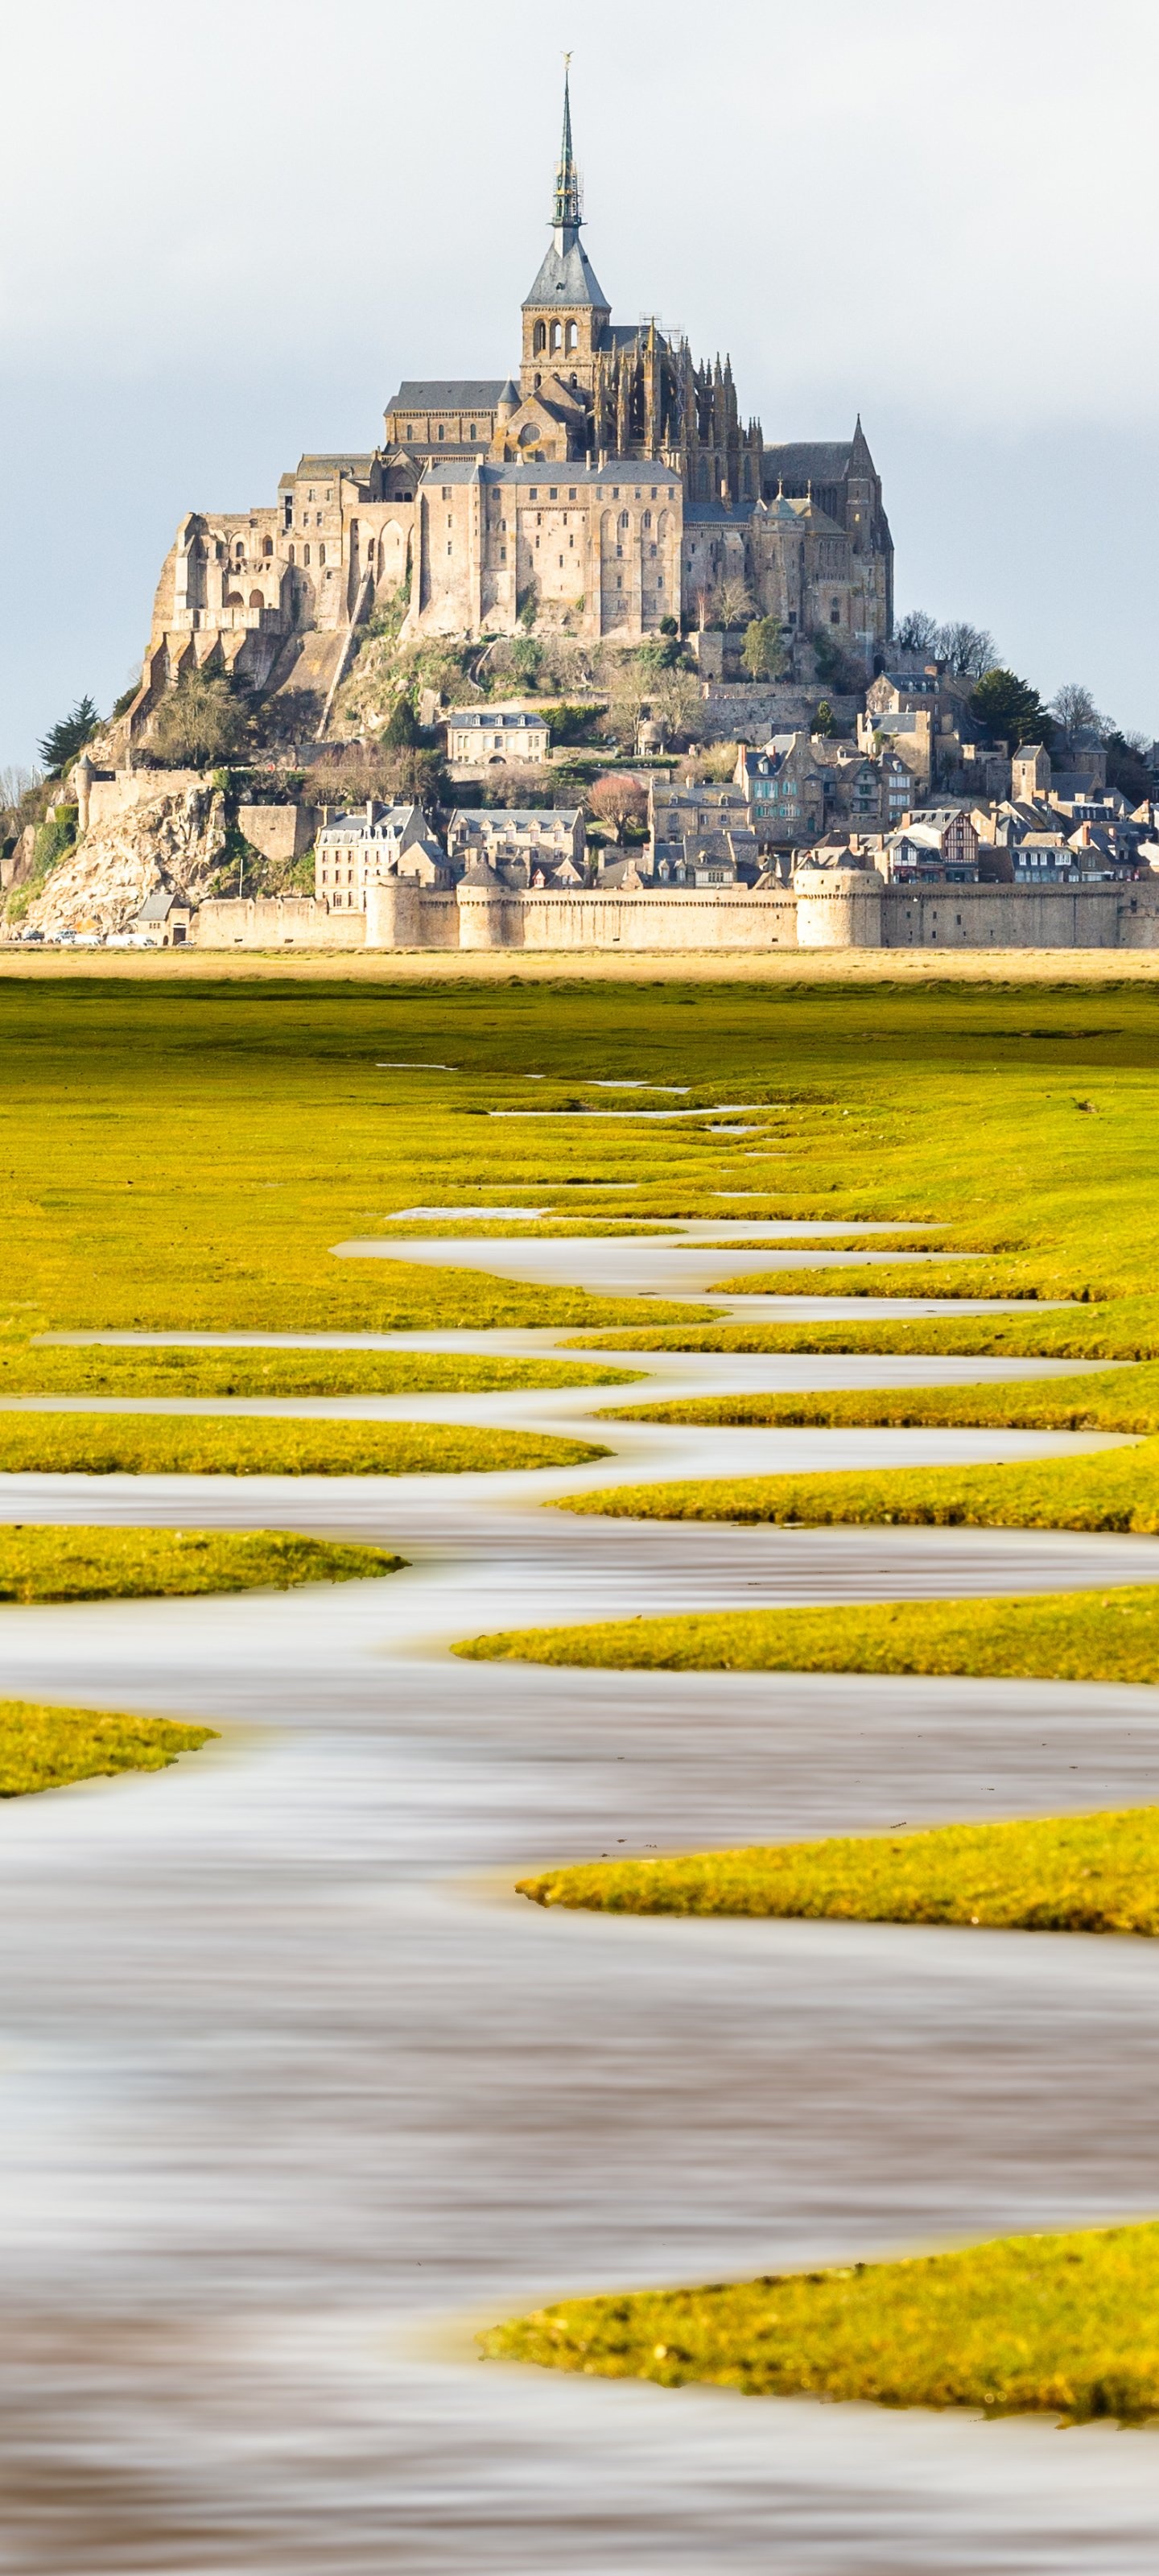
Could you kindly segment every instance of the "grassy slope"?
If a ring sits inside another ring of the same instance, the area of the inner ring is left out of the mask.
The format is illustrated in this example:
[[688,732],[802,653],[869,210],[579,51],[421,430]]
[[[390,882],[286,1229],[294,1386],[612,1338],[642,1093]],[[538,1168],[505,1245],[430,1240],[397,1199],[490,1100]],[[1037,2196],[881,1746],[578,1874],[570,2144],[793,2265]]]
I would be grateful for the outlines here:
[[945,1827],[898,1835],[845,1838],[640,1859],[603,1860],[551,1870],[519,1883],[518,1892],[542,1905],[621,1913],[833,1919],[1156,1937],[1159,1932],[1159,1808]]
[[925,1600],[783,1609],[742,1609],[498,1632],[462,1642],[453,1651],[469,1660],[507,1660],[586,1668],[717,1671],[820,1671],[1063,1679],[1153,1686],[1159,1679],[1159,1587],[1148,1585],[1089,1591],[959,1600]]
[[[733,983],[364,984],[335,977],[318,983],[0,979],[0,1032],[7,1071],[0,1141],[0,1219],[11,1251],[6,1274],[13,1327],[347,1329],[500,1324],[696,1324],[656,1301],[599,1301],[456,1270],[333,1259],[333,1242],[386,1231],[399,1207],[492,1197],[600,1216],[621,1212],[592,1184],[633,1181],[632,1216],[662,1220],[678,1206],[725,1220],[719,1191],[760,1188],[780,1215],[948,1222],[944,1250],[1023,1264],[1038,1295],[1151,1298],[1159,1267],[1156,999],[1149,990],[744,986]],[[594,1101],[585,1081],[628,1074],[695,1085],[691,1100],[765,1099],[765,1140],[719,1138],[688,1123],[485,1117],[486,1109]],[[454,1065],[451,1075],[417,1070],[424,1061]],[[1091,1098],[1100,1114],[1076,1116],[1076,1100]]]
[[1159,2226],[1143,2224],[1065,2234],[1018,2237],[916,2259],[762,2278],[748,2283],[570,2300],[497,2328],[482,2340],[485,2355],[595,2375],[650,2379],[668,2387],[703,2380],[760,2396],[803,2393],[832,2400],[867,2400],[894,2406],[975,2407],[994,2414],[1047,2410],[1078,2420],[1105,2415],[1136,2422],[1159,2413]]
[[226,1593],[375,1578],[395,1571],[406,1561],[378,1547],[325,1542],[274,1532],[228,1533],[181,1530],[0,1525],[0,1602],[28,1603]]
[[197,1749],[218,1732],[213,1728],[145,1717],[15,1701],[0,1701],[0,1799],[57,1787],[97,1775],[109,1775],[132,1769],[157,1770],[170,1764],[183,1752]]
[[0,1396],[43,1394],[150,1396],[286,1396],[319,1397],[370,1394],[465,1393],[615,1384],[641,1373],[559,1360],[421,1351],[305,1350],[266,1348],[216,1349],[30,1345],[0,1345]]
[[716,1399],[684,1400],[604,1409],[598,1419],[743,1426],[846,1425],[908,1427],[935,1424],[1108,1431],[1145,1434],[1159,1432],[1159,1366],[1145,1365],[1046,1381],[1012,1381],[995,1385],[866,1389],[729,1396]]
[[170,1473],[253,1475],[381,1476],[531,1469],[586,1463],[609,1453],[588,1443],[525,1432],[455,1426],[249,1417],[0,1412],[0,1473]]
[[686,1481],[603,1489],[562,1499],[555,1508],[615,1517],[813,1524],[926,1524],[1114,1530],[1153,1533],[1159,1530],[1159,1439],[1126,1448],[1050,1460],[992,1466],[894,1469]]

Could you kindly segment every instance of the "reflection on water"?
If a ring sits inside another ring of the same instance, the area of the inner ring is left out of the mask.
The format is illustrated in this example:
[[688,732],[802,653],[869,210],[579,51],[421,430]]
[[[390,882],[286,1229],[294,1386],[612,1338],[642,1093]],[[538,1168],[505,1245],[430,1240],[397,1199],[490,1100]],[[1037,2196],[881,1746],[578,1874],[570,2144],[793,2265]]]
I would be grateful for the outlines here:
[[[1156,2560],[1156,2453],[1147,2437],[756,2402],[513,2373],[473,2360],[470,2327],[567,2287],[735,2273],[1024,2226],[1087,2222],[1156,2207],[1155,1956],[1149,1944],[814,1924],[669,1924],[541,1914],[508,1893],[522,1868],[566,1855],[1159,1796],[1159,1715],[1146,1691],[815,1677],[572,1674],[452,1662],[436,1641],[513,1618],[1159,1577],[1159,1542],[1032,1533],[781,1531],[586,1522],[528,1508],[543,1480],[472,1478],[377,1486],[46,1480],[36,1510],[68,1518],[180,1518],[375,1532],[413,1554],[405,1575],[309,1595],[4,1613],[0,1687],[207,1714],[226,1736],[172,1773],[97,1785],[4,1809],[3,2203],[5,2500],[0,2564],[26,2576],[217,2575],[595,2576],[595,2570],[794,2576],[1141,2576]],[[5,1479],[0,1513],[21,1517],[28,1486]],[[610,1394],[570,1392],[573,1419]]]

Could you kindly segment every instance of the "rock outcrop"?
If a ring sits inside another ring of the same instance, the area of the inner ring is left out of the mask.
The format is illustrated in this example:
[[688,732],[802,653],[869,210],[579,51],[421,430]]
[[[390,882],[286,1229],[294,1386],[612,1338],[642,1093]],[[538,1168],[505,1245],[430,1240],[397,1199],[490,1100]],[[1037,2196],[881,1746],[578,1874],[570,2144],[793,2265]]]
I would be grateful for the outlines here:
[[151,894],[162,888],[196,904],[206,892],[225,855],[226,832],[223,796],[208,785],[164,785],[158,772],[158,792],[121,810],[94,819],[67,857],[61,861],[29,904],[23,926],[54,937],[65,931],[106,936],[126,929]]

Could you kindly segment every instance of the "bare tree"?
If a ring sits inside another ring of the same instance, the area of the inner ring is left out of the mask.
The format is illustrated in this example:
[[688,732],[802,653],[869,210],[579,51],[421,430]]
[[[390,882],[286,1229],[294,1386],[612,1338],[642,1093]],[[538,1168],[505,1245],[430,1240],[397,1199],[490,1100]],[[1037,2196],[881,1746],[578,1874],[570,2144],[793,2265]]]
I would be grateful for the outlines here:
[[692,674],[676,668],[659,674],[653,684],[649,702],[667,740],[677,739],[688,742],[698,739],[704,730],[705,712],[702,683]]
[[944,664],[951,674],[980,680],[997,665],[998,657],[992,634],[963,621],[939,622],[926,611],[914,610],[907,613],[897,628],[894,640],[899,649],[908,653],[921,653]]
[[938,632],[937,658],[945,663],[950,674],[981,680],[999,661],[992,634],[962,621],[945,625]]
[[923,652],[932,657],[941,631],[937,620],[928,613],[920,610],[911,610],[902,620],[896,631],[894,641],[901,650],[907,652]]
[[753,616],[754,605],[747,581],[741,573],[729,572],[723,575],[713,594],[712,608],[715,621],[727,629],[747,623]]
[[1063,734],[1072,738],[1078,733],[1089,730],[1102,734],[1107,730],[1106,721],[1100,713],[1091,693],[1083,684],[1065,682],[1057,691],[1051,703],[1051,710]]
[[589,809],[594,817],[613,826],[618,844],[623,845],[625,827],[629,821],[645,822],[648,806],[647,794],[637,779],[628,773],[607,772],[594,782],[588,798]]

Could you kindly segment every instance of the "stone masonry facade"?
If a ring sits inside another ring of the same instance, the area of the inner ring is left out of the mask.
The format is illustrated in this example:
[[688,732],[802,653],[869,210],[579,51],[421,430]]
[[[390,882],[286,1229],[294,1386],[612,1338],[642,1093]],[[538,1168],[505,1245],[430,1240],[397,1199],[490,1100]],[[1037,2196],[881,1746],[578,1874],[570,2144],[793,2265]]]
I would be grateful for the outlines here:
[[789,638],[822,632],[868,678],[893,625],[893,548],[878,475],[859,421],[849,440],[766,445],[759,421],[742,420],[729,360],[697,365],[686,341],[650,323],[617,324],[582,243],[582,213],[567,90],[549,245],[522,308],[519,371],[502,379],[404,380],[386,406],[383,441],[364,452],[307,452],[268,505],[240,511],[188,511],[160,574],[141,688],[130,712],[130,735],[140,731],[163,692],[192,667],[221,667],[260,689],[301,687],[328,706],[366,619],[407,590],[404,638],[433,634],[467,638],[514,633],[521,623],[631,647],[674,618],[684,629],[704,623],[706,605],[727,579],[743,580],[756,614],[776,618]]

